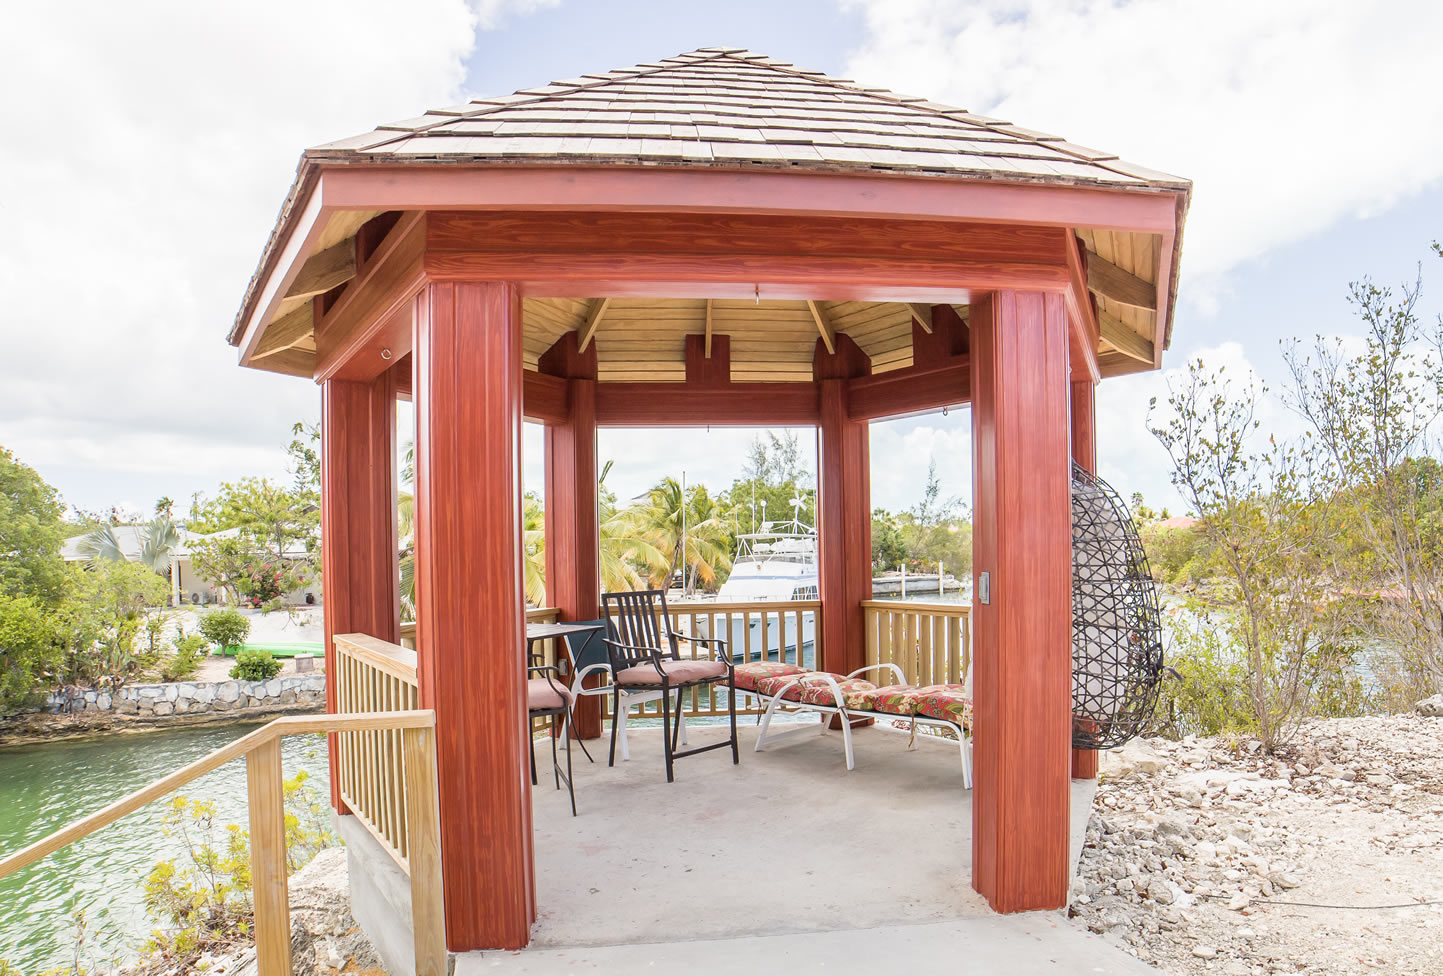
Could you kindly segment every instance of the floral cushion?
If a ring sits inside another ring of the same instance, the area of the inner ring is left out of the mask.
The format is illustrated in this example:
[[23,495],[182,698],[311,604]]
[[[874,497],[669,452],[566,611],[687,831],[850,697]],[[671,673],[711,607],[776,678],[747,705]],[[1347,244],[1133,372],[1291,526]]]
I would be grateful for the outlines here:
[[[822,679],[803,681],[800,699],[803,703],[831,707],[836,707],[835,697],[830,684]],[[850,678],[832,675],[845,704],[875,688],[874,684],[859,678]]]
[[759,661],[735,665],[733,686],[739,690],[755,691],[760,680],[771,677],[794,676],[806,672],[800,666],[784,662]]
[[918,698],[922,689],[909,685],[889,685],[848,697],[847,702],[849,709],[878,712],[910,717],[915,714]]
[[[814,674],[818,672],[802,672],[798,674],[775,675],[757,680],[755,689],[758,694],[769,697],[775,696],[790,683],[805,674]],[[797,684],[787,690],[783,698],[789,701],[802,701],[802,684]]]
[[958,724],[965,729],[970,729],[972,724],[972,703],[963,684],[929,686],[922,689],[917,702],[917,714]]

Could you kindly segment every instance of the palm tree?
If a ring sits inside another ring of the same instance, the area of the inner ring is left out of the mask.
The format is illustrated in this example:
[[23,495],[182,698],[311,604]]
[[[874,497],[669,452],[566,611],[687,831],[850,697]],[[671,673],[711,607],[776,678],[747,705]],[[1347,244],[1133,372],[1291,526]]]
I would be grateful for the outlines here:
[[[139,530],[140,549],[137,560],[159,575],[168,576],[171,566],[173,551],[179,546],[181,539],[179,527],[167,516],[159,515]],[[125,561],[126,557],[121,548],[113,526],[104,524],[86,534],[79,543],[80,554],[93,560]]]
[[598,483],[598,507],[600,542],[601,575],[603,590],[610,592],[642,588],[646,584],[654,569],[665,565],[666,559],[658,548],[637,532],[637,522],[629,509],[617,509],[615,494],[604,484],[614,462],[609,460],[604,464]]
[[631,521],[635,534],[649,543],[663,558],[649,565],[649,582],[654,586],[666,586],[679,569],[685,569],[688,588],[698,582],[705,588],[717,586],[719,574],[731,568],[729,514],[700,484],[686,492],[684,518],[682,487],[674,478],[666,477],[652,489],[647,501],[623,512]]

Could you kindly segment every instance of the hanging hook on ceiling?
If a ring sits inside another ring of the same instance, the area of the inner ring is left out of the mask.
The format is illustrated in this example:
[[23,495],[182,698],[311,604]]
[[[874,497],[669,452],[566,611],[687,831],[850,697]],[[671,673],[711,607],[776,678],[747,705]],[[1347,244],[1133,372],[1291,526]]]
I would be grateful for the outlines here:
[[760,293],[759,282],[754,286],[755,290],[755,302],[758,306],[760,303]]

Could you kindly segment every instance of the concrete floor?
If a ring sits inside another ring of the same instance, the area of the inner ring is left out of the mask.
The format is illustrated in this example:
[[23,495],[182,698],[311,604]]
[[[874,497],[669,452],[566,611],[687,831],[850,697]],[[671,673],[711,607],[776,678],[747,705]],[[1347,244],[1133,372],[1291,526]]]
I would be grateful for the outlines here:
[[[459,957],[456,974],[491,972],[530,974],[620,971],[623,966],[683,964],[694,973],[860,971],[900,972],[940,958],[977,963],[981,971],[1147,973],[1151,970],[1051,913],[1006,917],[994,915],[969,885],[971,793],[963,789],[956,744],[922,736],[910,750],[907,735],[875,728],[855,732],[856,769],[846,771],[839,732],[802,738],[754,753],[755,727],[742,724],[742,763],[734,767],[724,749],[678,762],[676,783],[666,784],[658,731],[634,730],[631,761],[606,768],[604,744],[593,766],[575,751],[578,817],[571,818],[565,792],[555,792],[546,777],[534,795],[538,908],[532,948],[519,953],[472,953]],[[1089,813],[1094,783],[1073,783],[1074,862]],[[724,729],[700,728],[691,732],[692,745],[724,738]],[[543,772],[549,756],[537,748]]]

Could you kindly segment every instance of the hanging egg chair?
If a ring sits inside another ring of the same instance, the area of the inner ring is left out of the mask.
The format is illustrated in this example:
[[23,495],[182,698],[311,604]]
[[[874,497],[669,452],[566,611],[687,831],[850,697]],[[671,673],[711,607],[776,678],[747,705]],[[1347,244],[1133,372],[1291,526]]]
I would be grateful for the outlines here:
[[1072,472],[1073,624],[1073,747],[1079,749],[1106,749],[1121,745],[1139,733],[1152,716],[1164,670],[1158,595],[1142,545],[1127,507],[1109,485],[1074,462]]

